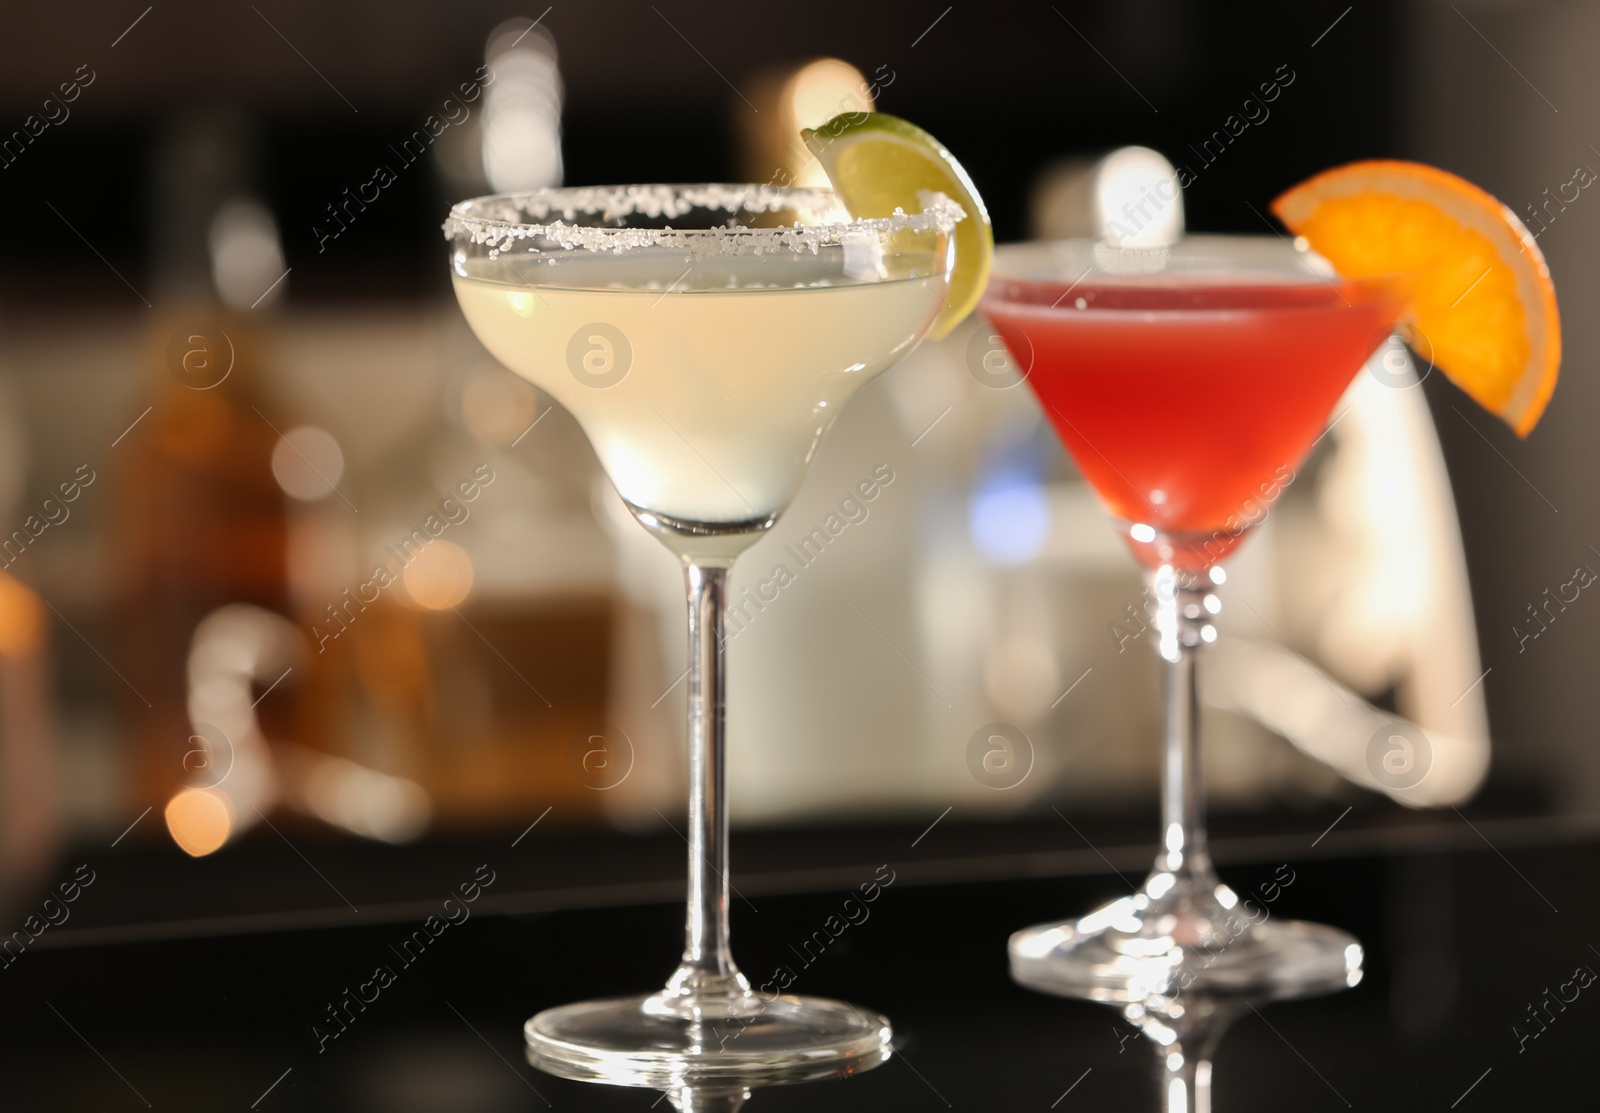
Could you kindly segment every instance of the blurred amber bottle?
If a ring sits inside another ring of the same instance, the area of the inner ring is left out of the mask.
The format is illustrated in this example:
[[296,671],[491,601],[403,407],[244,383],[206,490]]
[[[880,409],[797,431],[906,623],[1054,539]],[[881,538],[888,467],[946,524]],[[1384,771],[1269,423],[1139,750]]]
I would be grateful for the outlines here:
[[130,681],[150,707],[130,692],[127,696],[131,765],[140,798],[153,802],[167,799],[184,778],[189,736],[187,661],[195,628],[208,614],[229,603],[250,603],[278,613],[288,613],[286,505],[272,473],[271,456],[277,439],[254,387],[264,350],[257,328],[238,315],[212,305],[164,312],[147,339],[143,372],[151,386],[150,409],[126,438],[127,461],[113,471],[113,529],[117,576],[117,625]]

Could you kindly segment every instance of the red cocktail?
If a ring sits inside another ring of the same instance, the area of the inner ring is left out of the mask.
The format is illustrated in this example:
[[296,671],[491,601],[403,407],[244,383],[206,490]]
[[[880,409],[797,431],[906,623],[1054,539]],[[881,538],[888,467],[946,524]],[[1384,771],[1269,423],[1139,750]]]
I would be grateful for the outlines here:
[[1021,367],[1063,443],[1111,513],[1120,520],[1140,561],[1152,568],[1169,562],[1198,572],[1224,557],[1250,525],[1260,522],[1324,427],[1335,403],[1364,361],[1387,335],[1403,304],[1392,287],[1314,276],[1212,276],[1203,273],[1070,279],[997,277],[982,308]]
[[1344,931],[1305,922],[1240,918],[1238,897],[1218,879],[1208,855],[1199,781],[1198,697],[1194,672],[1197,649],[1217,637],[1211,621],[1222,605],[1212,590],[1225,579],[1218,563],[1276,499],[1318,437],[1339,397],[1405,308],[1404,290],[1389,282],[1340,280],[1317,259],[1278,238],[1191,237],[1170,248],[1129,252],[1082,240],[1002,249],[982,308],[1023,371],[1072,457],[1121,526],[1146,571],[1166,673],[1161,852],[1141,889],[1079,919],[1021,930],[1010,939],[1011,973],[1021,984],[1069,996],[1126,1003],[1167,1002],[1193,987],[1204,994],[1260,999],[1325,992],[1354,984],[1361,977],[1362,947]]

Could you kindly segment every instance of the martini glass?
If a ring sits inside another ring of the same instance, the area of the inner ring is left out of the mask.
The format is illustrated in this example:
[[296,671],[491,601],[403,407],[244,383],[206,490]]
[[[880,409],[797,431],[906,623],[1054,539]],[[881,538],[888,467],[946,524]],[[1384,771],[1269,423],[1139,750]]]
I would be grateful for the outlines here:
[[683,561],[688,607],[689,889],[683,959],[662,990],[652,994],[582,1003],[543,1011],[524,1026],[531,1061],[551,1073],[577,1079],[675,1090],[789,1083],[868,1069],[890,1056],[888,1020],[840,1002],[786,995],[773,984],[753,988],[731,959],[728,938],[728,837],[725,783],[724,622],[729,571],[735,557],[772,527],[795,494],[822,435],[852,394],[915,347],[938,316],[953,260],[951,230],[964,213],[940,194],[923,194],[921,213],[854,220],[831,191],[748,185],[648,185],[548,190],[476,199],[454,206],[447,224],[454,288],[467,321],[493,355],[562,403],[581,423],[614,487],[639,522]]
[[1067,996],[1127,1004],[1191,993],[1267,1000],[1341,990],[1361,978],[1362,949],[1353,937],[1335,928],[1268,917],[1219,880],[1207,851],[1200,784],[1196,657],[1214,639],[1224,559],[1265,514],[1325,427],[1333,406],[1371,353],[1386,339],[1404,304],[1398,283],[1340,280],[1321,259],[1270,237],[1190,237],[1169,248],[1119,249],[1083,240],[1001,250],[982,308],[1021,367],[1060,437],[1144,567],[1166,677],[1161,850],[1142,888],[1077,920],[1028,928],[1011,936],[1012,976],[1023,985]]

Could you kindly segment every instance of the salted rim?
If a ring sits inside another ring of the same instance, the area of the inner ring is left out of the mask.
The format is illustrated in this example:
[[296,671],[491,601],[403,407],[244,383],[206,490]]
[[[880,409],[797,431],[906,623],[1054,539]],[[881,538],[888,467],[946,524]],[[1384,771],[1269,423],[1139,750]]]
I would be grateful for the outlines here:
[[[959,204],[937,191],[920,191],[921,211],[910,215],[899,208],[889,217],[838,219],[847,210],[832,190],[749,184],[708,184],[688,185],[644,185],[556,188],[475,198],[455,204],[442,227],[447,240],[465,235],[474,244],[488,246],[491,258],[528,239],[527,253],[547,253],[552,249],[617,254],[661,245],[686,250],[696,255],[761,254],[782,250],[815,255],[820,248],[857,243],[879,243],[892,233],[950,232],[967,214]],[[791,211],[819,222],[758,228],[736,225],[714,228],[652,228],[596,227],[566,223],[578,213],[671,218],[697,209],[734,213]]]

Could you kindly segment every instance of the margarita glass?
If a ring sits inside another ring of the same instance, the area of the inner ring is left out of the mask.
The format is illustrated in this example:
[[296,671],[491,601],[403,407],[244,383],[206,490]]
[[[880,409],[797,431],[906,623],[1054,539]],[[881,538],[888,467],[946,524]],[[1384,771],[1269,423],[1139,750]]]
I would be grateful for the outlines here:
[[1359,981],[1363,953],[1354,938],[1334,928],[1268,918],[1219,881],[1208,855],[1201,803],[1196,656],[1214,638],[1224,559],[1293,477],[1352,378],[1390,331],[1405,303],[1394,282],[1341,280],[1320,258],[1271,237],[1190,237],[1169,248],[1119,249],[1083,240],[1001,249],[982,309],[1018,363],[1063,442],[1142,563],[1156,612],[1157,647],[1165,663],[1165,736],[1162,783],[1162,849],[1141,889],[1075,921],[1021,930],[1010,939],[1011,973],[1022,984],[1059,994],[1123,1004],[1170,1003],[1181,993],[1263,1000],[1332,991]]
[[637,520],[683,561],[689,615],[688,724],[690,800],[686,944],[681,964],[659,993],[571,1005],[541,1012],[524,1026],[531,1062],[563,1077],[674,1090],[719,1082],[742,1087],[834,1076],[874,1067],[891,1054],[888,1020],[846,1004],[751,987],[729,955],[727,815],[724,782],[724,617],[728,575],[734,558],[771,528],[794,495],[823,433],[853,393],[912,349],[936,321],[953,263],[951,232],[964,211],[941,194],[923,193],[921,213],[855,220],[831,191],[750,185],[651,185],[548,190],[472,200],[455,206],[445,226],[457,299],[471,327],[495,357],[561,402],[581,423],[614,486]]

